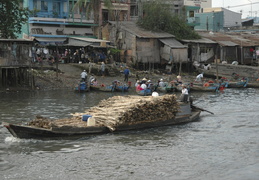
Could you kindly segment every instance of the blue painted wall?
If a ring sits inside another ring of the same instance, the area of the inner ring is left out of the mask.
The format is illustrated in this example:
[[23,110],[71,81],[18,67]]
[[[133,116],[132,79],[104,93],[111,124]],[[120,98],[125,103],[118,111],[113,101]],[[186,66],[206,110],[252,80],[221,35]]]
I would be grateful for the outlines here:
[[[16,34],[18,39],[19,39],[23,38],[23,34],[29,35],[29,24],[27,23],[22,25],[21,34]],[[23,0],[23,7],[26,8],[28,7],[28,0]]]
[[200,18],[200,24],[196,26],[195,25],[195,30],[199,30],[210,31],[217,32],[223,30],[224,20],[224,15],[223,11],[221,12],[215,12],[207,13],[203,13],[195,14],[197,15],[195,16]]
[[[68,17],[69,13],[69,0],[29,0],[29,2],[28,6],[30,10],[36,9],[39,11],[34,15],[32,15],[32,16],[48,18],[64,18]],[[56,7],[56,9],[52,9],[55,7]]]

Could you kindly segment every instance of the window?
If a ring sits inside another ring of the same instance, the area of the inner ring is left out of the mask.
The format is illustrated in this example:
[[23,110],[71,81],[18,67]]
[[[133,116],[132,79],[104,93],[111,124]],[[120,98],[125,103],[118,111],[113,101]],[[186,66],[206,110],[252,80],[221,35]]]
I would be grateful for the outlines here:
[[194,11],[189,11],[189,17],[194,17]]
[[60,2],[53,2],[53,12],[55,12],[59,14],[60,12]]
[[37,9],[37,0],[33,0],[33,9]]
[[48,10],[48,2],[44,1],[41,1],[41,11],[43,11],[47,12]]

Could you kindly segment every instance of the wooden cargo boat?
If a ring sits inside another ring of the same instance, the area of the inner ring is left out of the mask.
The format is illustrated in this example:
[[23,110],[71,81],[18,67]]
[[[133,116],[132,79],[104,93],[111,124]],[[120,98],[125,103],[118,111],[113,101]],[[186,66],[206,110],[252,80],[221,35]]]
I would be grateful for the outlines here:
[[[100,106],[90,108],[86,113],[91,114],[90,118],[96,123],[89,125],[90,120],[86,121],[82,121],[82,114],[74,116],[71,120],[67,119],[59,120],[51,126],[47,127],[48,126],[37,127],[35,125],[18,125],[7,123],[2,123],[14,137],[29,139],[31,138],[36,139],[43,139],[76,138],[84,136],[116,132],[140,129],[179,124],[195,121],[198,119],[202,109],[193,106],[189,103],[177,102],[169,102],[173,95],[165,95],[166,97],[147,97],[139,98],[139,96],[129,96],[126,98],[117,98],[118,102],[111,98],[110,102],[107,103],[107,110],[104,106],[105,103],[101,101]],[[166,109],[162,117],[161,115],[161,109]],[[128,111],[123,104],[130,104],[128,107]],[[125,102],[131,99],[133,101],[129,103]],[[125,112],[126,113],[120,116],[121,112]],[[147,101],[143,100],[146,98],[150,99]],[[136,102],[141,104],[136,106]],[[115,103],[110,104],[112,100]],[[151,112],[157,109],[157,112]],[[168,105],[173,105],[173,107]],[[113,108],[117,107],[117,109]]]

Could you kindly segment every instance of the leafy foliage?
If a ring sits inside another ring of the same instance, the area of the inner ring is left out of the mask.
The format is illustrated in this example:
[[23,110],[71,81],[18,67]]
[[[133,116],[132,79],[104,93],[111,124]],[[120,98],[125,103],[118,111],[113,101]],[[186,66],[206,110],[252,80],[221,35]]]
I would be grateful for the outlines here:
[[20,0],[0,0],[0,15],[1,13],[0,20],[0,38],[16,38],[18,37],[14,34],[17,33],[21,33],[22,24],[26,23],[28,19],[30,12],[27,8],[24,8],[20,6],[20,2],[23,2]]
[[137,24],[141,27],[148,30],[152,31],[161,32],[166,32],[174,35],[178,39],[198,39],[201,37],[187,25],[185,21],[181,19],[177,16],[173,15],[172,14],[167,4],[162,4],[162,3],[158,1],[154,1],[152,2],[144,3],[143,9],[144,11],[144,16],[138,20]]
[[114,48],[110,48],[110,50],[109,48],[110,54],[114,55],[121,52],[121,50],[119,49]]

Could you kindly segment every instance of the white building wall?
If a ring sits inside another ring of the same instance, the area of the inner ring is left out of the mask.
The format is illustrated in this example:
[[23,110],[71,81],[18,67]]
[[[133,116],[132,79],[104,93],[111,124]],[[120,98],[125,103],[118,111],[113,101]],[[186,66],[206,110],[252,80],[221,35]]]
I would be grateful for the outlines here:
[[224,8],[218,7],[216,8],[206,8],[204,9],[204,13],[214,12],[218,12],[223,11],[224,13],[224,22],[223,27],[230,27],[241,26],[242,24],[241,17],[241,13],[234,12]]
[[184,5],[191,6],[198,6],[202,8],[211,8],[212,6],[212,0],[184,0]]
[[242,26],[241,17],[241,13],[238,13],[231,11],[228,10],[223,8],[224,14],[224,27]]

